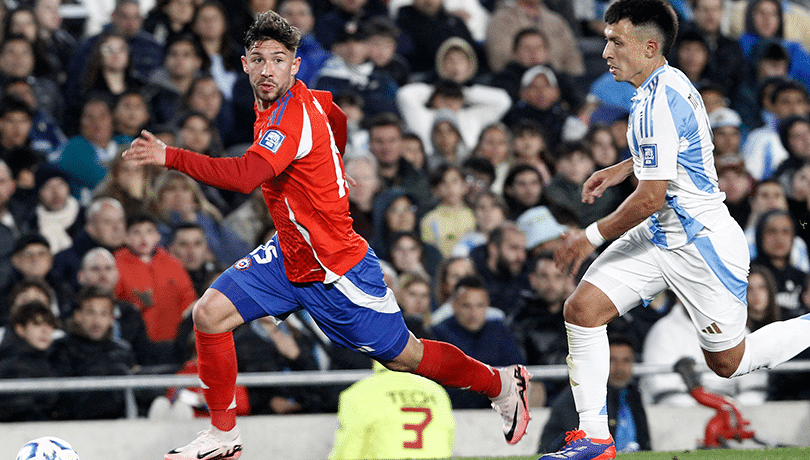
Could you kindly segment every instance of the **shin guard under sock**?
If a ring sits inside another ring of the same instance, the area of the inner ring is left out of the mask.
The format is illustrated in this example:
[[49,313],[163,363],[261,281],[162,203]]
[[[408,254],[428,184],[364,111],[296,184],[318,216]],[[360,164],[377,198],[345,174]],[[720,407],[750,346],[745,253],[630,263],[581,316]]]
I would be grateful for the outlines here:
[[211,334],[201,332],[194,328],[195,334],[199,377],[203,385],[203,391],[211,416],[212,425],[222,431],[229,431],[236,425],[235,396],[235,384],[238,370],[237,365],[235,347],[232,332],[217,333]]
[[501,393],[501,380],[499,372],[487,365],[468,356],[454,345],[444,342],[420,339],[424,346],[423,357],[414,373],[435,381],[442,385],[455,388],[462,388],[484,394],[490,398],[496,398]]

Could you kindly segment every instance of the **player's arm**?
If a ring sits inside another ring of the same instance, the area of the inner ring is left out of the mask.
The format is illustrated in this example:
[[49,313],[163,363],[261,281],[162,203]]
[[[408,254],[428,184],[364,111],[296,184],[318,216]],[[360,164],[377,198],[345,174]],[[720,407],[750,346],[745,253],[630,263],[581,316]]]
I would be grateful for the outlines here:
[[145,129],[139,137],[133,141],[129,149],[124,153],[124,157],[132,160],[139,164],[149,164],[165,166],[185,173],[199,181],[220,188],[245,193],[249,193],[266,181],[273,178],[276,174],[271,164],[260,155],[250,150],[242,156],[237,158],[213,158],[191,151],[168,146]]
[[624,200],[616,210],[593,224],[584,230],[574,230],[563,235],[563,244],[555,253],[554,258],[557,266],[573,274],[577,273],[583,260],[601,244],[595,244],[598,240],[602,242],[616,238],[645,220],[663,206],[665,201],[668,180],[641,180],[634,192]]
[[583,185],[582,200],[585,203],[592,204],[596,198],[601,197],[605,190],[624,181],[633,172],[633,161],[631,157],[621,162],[593,173]]

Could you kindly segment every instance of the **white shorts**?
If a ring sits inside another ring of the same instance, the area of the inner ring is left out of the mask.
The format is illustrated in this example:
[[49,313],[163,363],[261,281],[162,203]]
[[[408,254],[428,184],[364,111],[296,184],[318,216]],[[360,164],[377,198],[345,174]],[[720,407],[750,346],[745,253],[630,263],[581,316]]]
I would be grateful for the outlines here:
[[676,249],[663,249],[649,240],[648,232],[639,225],[612,243],[590,266],[583,278],[607,294],[621,316],[642,301],[645,306],[661,292],[667,288],[673,291],[684,305],[698,332],[698,336],[702,349],[713,352],[727,350],[739,344],[744,338],[747,315],[747,280],[750,261],[746,239],[740,227],[735,224],[714,232],[702,230],[691,243]]

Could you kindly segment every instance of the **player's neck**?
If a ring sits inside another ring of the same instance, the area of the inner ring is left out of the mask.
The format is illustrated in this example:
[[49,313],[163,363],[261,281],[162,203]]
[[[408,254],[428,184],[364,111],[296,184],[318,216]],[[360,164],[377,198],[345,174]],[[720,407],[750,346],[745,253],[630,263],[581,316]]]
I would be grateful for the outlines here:
[[664,56],[659,56],[655,58],[648,61],[647,65],[643,68],[641,72],[634,77],[630,82],[636,89],[643,85],[652,74],[658,69],[666,64],[666,60]]

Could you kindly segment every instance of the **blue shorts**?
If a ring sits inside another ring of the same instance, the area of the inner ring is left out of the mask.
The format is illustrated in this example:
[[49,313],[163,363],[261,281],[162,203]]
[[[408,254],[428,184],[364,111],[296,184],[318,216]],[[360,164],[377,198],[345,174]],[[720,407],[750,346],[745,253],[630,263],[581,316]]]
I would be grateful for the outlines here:
[[327,284],[321,282],[301,283],[291,283],[286,276],[281,250],[276,235],[269,241],[259,247],[227,269],[211,286],[222,293],[232,301],[243,318],[247,322],[263,316],[271,315],[281,320],[293,312],[304,309],[309,313],[323,331],[333,342],[383,361],[393,360],[403,351],[409,338],[409,333],[393,293],[385,284],[377,256],[370,247],[364,259],[333,283]]

